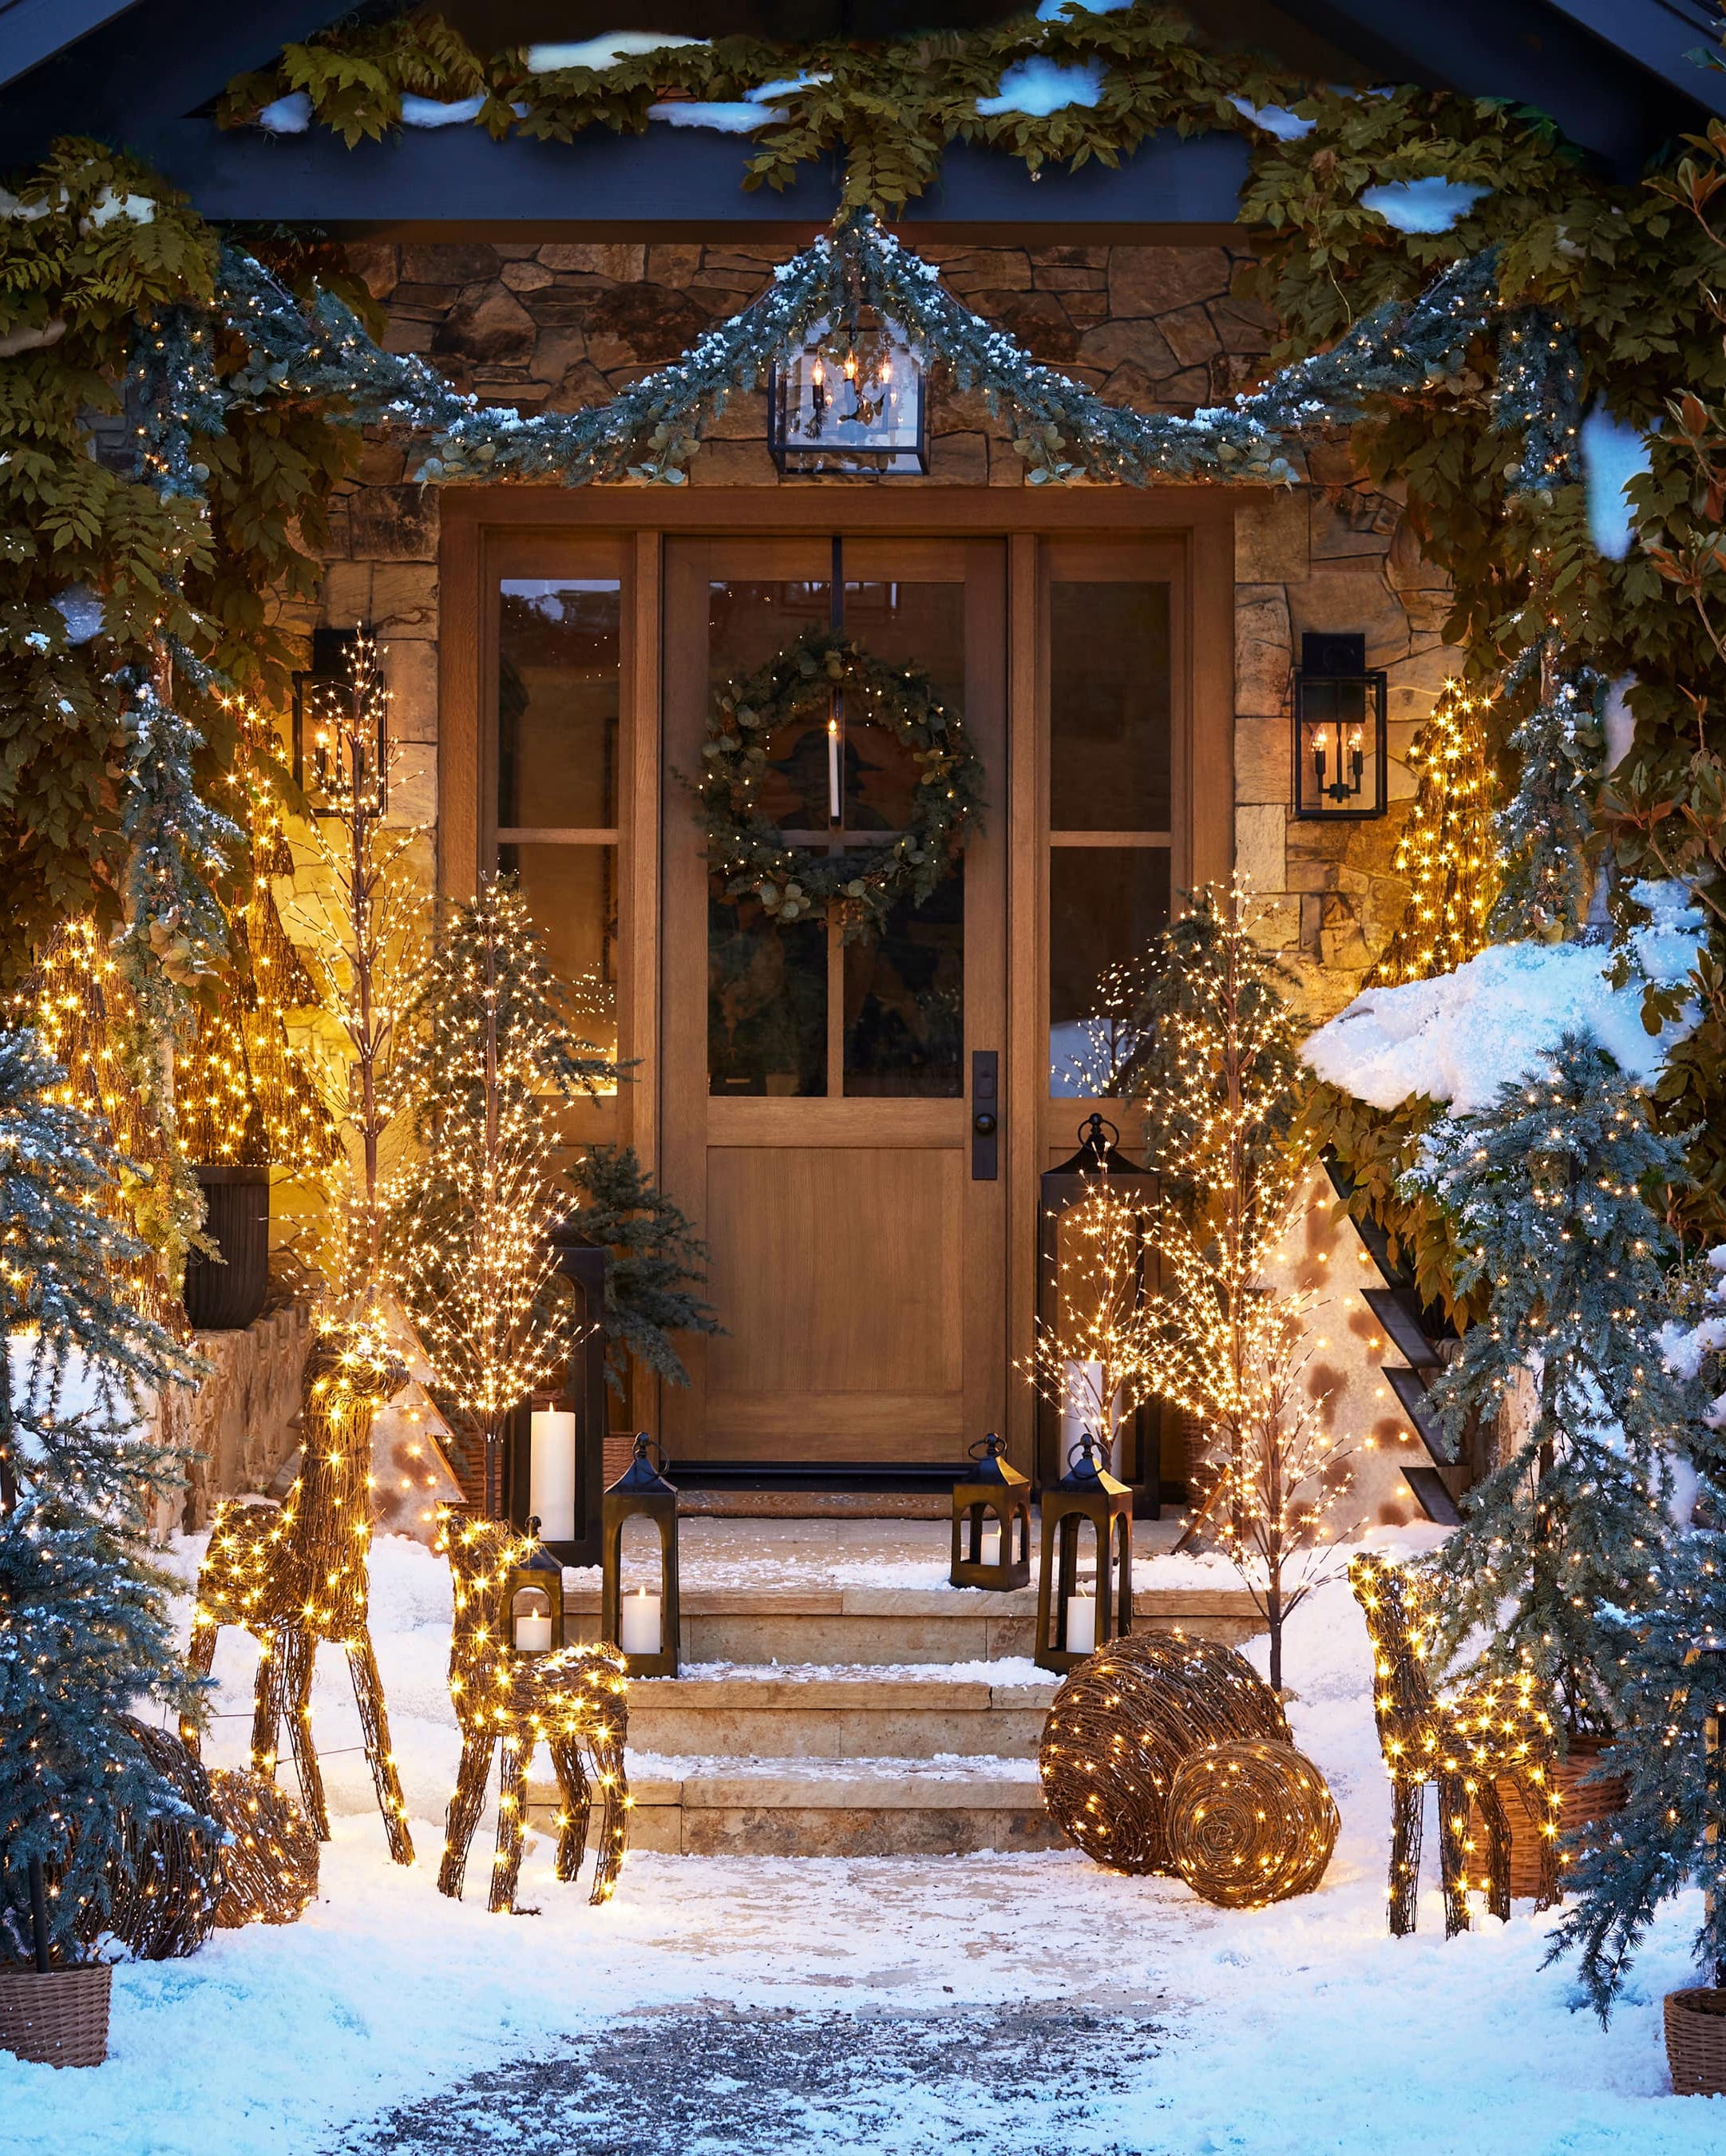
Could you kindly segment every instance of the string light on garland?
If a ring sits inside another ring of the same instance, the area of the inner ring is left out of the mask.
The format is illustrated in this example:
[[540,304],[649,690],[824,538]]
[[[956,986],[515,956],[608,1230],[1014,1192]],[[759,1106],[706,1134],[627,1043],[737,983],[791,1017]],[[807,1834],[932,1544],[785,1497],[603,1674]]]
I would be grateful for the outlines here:
[[1369,977],[1369,985],[1396,985],[1452,971],[1475,956],[1486,942],[1496,856],[1492,824],[1492,783],[1485,746],[1483,716],[1495,700],[1449,678],[1408,751],[1407,762],[1419,780],[1416,798],[1396,850],[1393,869],[1411,884],[1405,910],[1389,945]]
[[545,1654],[520,1653],[512,1643],[506,1601],[510,1581],[536,1547],[504,1523],[443,1507],[438,1546],[448,1557],[454,1595],[448,1685],[464,1739],[457,1784],[449,1805],[438,1884],[440,1893],[460,1899],[469,1850],[484,1806],[494,1747],[501,1753],[497,1838],[487,1905],[494,1914],[514,1910],[525,1823],[527,1771],[538,1745],[546,1745],[558,1784],[556,1877],[565,1882],[577,1877],[588,1837],[593,1794],[584,1752],[600,1792],[602,1821],[590,1901],[597,1904],[612,1898],[627,1851],[631,1799],[625,1758],[628,1688],[623,1657],[612,1645],[577,1645]]

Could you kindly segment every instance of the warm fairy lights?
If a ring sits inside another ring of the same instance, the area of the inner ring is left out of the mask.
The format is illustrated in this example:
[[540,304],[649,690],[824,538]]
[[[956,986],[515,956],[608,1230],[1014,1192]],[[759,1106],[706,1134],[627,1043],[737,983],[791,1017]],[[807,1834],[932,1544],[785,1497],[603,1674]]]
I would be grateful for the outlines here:
[[440,1893],[460,1899],[469,1847],[484,1804],[494,1746],[501,1752],[497,1838],[487,1906],[493,1913],[513,1912],[525,1826],[527,1772],[538,1744],[546,1745],[560,1791],[556,1867],[559,1881],[573,1881],[578,1875],[589,1831],[594,1781],[598,1784],[602,1819],[590,1901],[598,1904],[612,1897],[627,1850],[630,1799],[625,1756],[627,1683],[623,1657],[609,1645],[577,1645],[541,1655],[520,1652],[512,1643],[506,1598],[510,1578],[535,1548],[506,1523],[441,1507],[439,1548],[448,1552],[454,1591],[448,1685],[464,1740],[457,1785],[450,1802],[438,1883]]
[[1175,1868],[1192,1891],[1218,1907],[1257,1909],[1312,1891],[1321,1882],[1334,1848],[1341,1820],[1331,1793],[1315,1766],[1290,1745],[1271,1740],[1252,1739],[1210,1745],[1181,1763],[1169,1791],[1165,1827]]
[[1054,1216],[1057,1252],[1054,1314],[1037,1320],[1032,1354],[1020,1367],[1035,1390],[1073,1423],[1097,1435],[1113,1464],[1118,1432],[1154,1392],[1153,1375],[1158,1359],[1155,1320],[1147,1305],[1147,1274],[1155,1260],[1148,1244],[1145,1202],[1099,1173],[1088,1196]]
[[320,1855],[317,1836],[302,1809],[269,1777],[255,1771],[217,1769],[210,1775],[210,1810],[228,1834],[221,1852],[221,1897],[214,1915],[218,1928],[236,1928],[254,1923],[279,1925],[295,1922],[318,1892]]
[[[310,1715],[315,1647],[323,1640],[341,1645],[348,1661],[364,1742],[392,1856],[398,1864],[413,1861],[406,1807],[389,1738],[386,1702],[368,1629],[369,1557],[372,1528],[371,1423],[376,1408],[398,1389],[404,1374],[376,1316],[354,1324],[322,1319],[305,1370],[300,1427],[303,1449],[301,1474],[280,1508],[254,1502],[225,1503],[218,1513],[199,1577],[188,1663],[196,1674],[208,1675],[220,1628],[242,1626],[261,1643],[251,1753],[255,1770],[274,1774],[284,1717],[306,1811],[320,1840],[330,1839],[328,1815]],[[188,1724],[182,1733],[194,1747],[197,1734]]]
[[[1375,1707],[1384,1758],[1394,1789],[1389,1893],[1391,1934],[1402,1937],[1416,1928],[1421,1855],[1422,1791],[1429,1781],[1437,1789],[1447,1937],[1469,1928],[1471,1890],[1485,1894],[1488,1912],[1507,1921],[1510,1912],[1511,1832],[1500,1784],[1511,1784],[1541,1836],[1539,1908],[1558,1899],[1560,1794],[1555,1773],[1555,1732],[1552,1717],[1539,1702],[1534,1676],[1495,1678],[1448,1704],[1437,1697],[1424,1658],[1435,1628],[1416,1577],[1374,1554],[1361,1554],[1349,1567],[1350,1584],[1365,1615],[1375,1661]],[[1487,1849],[1478,1852],[1470,1808],[1483,1822]],[[1477,1854],[1484,1855],[1483,1869],[1470,1876]]]
[[1457,679],[1447,679],[1428,719],[1414,739],[1406,758],[1419,780],[1416,798],[1396,846],[1393,869],[1411,886],[1402,919],[1370,978],[1370,984],[1393,985],[1447,973],[1474,957],[1485,944],[1496,860],[1491,780],[1482,717],[1493,697],[1469,692]]
[[1050,1709],[1038,1756],[1046,1809],[1062,1832],[1100,1865],[1125,1873],[1169,1872],[1175,1868],[1167,1835],[1166,1806],[1177,1770],[1188,1758],[1213,1744],[1257,1739],[1288,1745],[1291,1736],[1281,1703],[1242,1657],[1221,1643],[1175,1632],[1146,1631],[1114,1640],[1065,1677]]

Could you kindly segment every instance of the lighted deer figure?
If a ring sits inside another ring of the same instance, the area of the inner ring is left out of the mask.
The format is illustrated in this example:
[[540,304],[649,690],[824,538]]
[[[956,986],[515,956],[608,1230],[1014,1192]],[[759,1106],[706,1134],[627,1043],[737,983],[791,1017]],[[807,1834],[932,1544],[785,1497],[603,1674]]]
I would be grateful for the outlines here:
[[[1423,1619],[1418,1584],[1408,1573],[1375,1555],[1363,1553],[1349,1565],[1350,1582],[1364,1613],[1375,1656],[1375,1707],[1381,1747],[1394,1793],[1389,1895],[1391,1932],[1401,1937],[1416,1929],[1421,1851],[1422,1792],[1428,1781],[1437,1787],[1442,1838],[1441,1862],[1447,1938],[1468,1928],[1470,1884],[1484,1890],[1489,1912],[1507,1920],[1510,1912],[1510,1828],[1496,1784],[1498,1777],[1512,1781],[1541,1835],[1539,1908],[1557,1901],[1559,1795],[1554,1774],[1554,1740],[1552,1720],[1533,1697],[1534,1678],[1494,1681],[1447,1705],[1437,1699],[1423,1656],[1431,1626]],[[1486,1829],[1488,1864],[1485,1876],[1471,1882],[1467,1867],[1474,1851],[1470,1804],[1478,1807]]]
[[[376,1408],[401,1387],[407,1373],[375,1323],[322,1325],[307,1363],[303,1385],[301,1474],[280,1507],[254,1502],[224,1504],[218,1513],[199,1578],[188,1661],[194,1673],[207,1675],[221,1628],[242,1626],[261,1643],[252,1744],[254,1768],[274,1774],[283,1716],[307,1812],[320,1840],[330,1840],[328,1812],[310,1722],[310,1702],[317,1644],[330,1640],[345,1650],[391,1855],[398,1864],[412,1864],[413,1854],[397,1768],[391,1751],[385,1698],[368,1627],[368,1563],[372,1531],[371,1423]],[[197,1732],[187,1726],[182,1732],[196,1752]]]
[[438,1887],[448,1897],[460,1898],[469,1849],[483,1810],[494,1746],[501,1746],[498,1825],[488,1908],[494,1913],[512,1911],[522,1851],[527,1769],[537,1743],[547,1745],[561,1795],[556,1866],[560,1881],[577,1878],[586,1843],[593,1793],[581,1754],[586,1751],[602,1795],[602,1826],[590,1901],[599,1904],[612,1897],[627,1848],[629,1798],[624,1749],[627,1730],[627,1681],[622,1655],[608,1646],[576,1645],[537,1656],[520,1652],[513,1645],[505,1601],[510,1572],[534,1547],[507,1523],[444,1507],[440,1543],[450,1558],[454,1608],[448,1681],[464,1741],[457,1785],[450,1802]]

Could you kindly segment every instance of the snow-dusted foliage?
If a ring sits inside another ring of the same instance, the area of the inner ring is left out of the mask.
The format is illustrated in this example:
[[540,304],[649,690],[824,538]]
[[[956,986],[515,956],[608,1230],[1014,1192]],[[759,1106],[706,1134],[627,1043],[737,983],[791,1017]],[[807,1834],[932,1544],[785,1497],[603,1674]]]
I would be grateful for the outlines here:
[[1557,941],[1576,935],[1586,918],[1592,883],[1593,795],[1603,747],[1599,711],[1606,685],[1589,669],[1570,676],[1554,673],[1542,654],[1539,688],[1531,708],[1512,734],[1510,745],[1517,775],[1515,791],[1494,822],[1501,854],[1501,887],[1488,924],[1490,932],[1502,940],[1531,937]]
[[182,1801],[149,1763],[124,1716],[141,1696],[177,1707],[188,1696],[164,1597],[172,1584],[147,1561],[145,1507],[175,1480],[172,1460],[140,1431],[142,1392],[192,1376],[200,1365],[116,1293],[111,1266],[139,1255],[142,1247],[113,1225],[102,1203],[125,1164],[93,1118],[49,1097],[63,1076],[28,1030],[0,1034],[0,1309],[8,1352],[0,1359],[0,1959],[24,1957],[30,1949],[30,1871],[39,1865],[49,1882],[49,1932],[69,1957],[89,1906],[105,1906],[110,1866],[125,1861],[120,1823],[186,1815]]

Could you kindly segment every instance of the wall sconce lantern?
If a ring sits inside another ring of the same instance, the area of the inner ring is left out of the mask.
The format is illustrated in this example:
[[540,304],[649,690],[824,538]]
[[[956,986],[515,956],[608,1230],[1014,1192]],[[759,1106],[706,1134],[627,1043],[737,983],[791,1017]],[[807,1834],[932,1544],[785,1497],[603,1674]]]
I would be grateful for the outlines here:
[[812,326],[801,347],[782,352],[771,368],[769,387],[769,445],[781,475],[871,476],[917,475],[928,472],[925,369],[920,357],[900,325],[866,310],[839,326],[825,319]]
[[313,631],[310,669],[293,674],[293,776],[315,814],[330,813],[357,788],[374,814],[384,813],[387,765],[387,691],[382,668],[382,648],[371,628],[339,629],[320,627]]
[[[1058,1343],[1061,1339],[1063,1219],[1104,1190],[1134,1208],[1141,1247],[1148,1247],[1157,1178],[1119,1150],[1119,1127],[1094,1111],[1080,1125],[1077,1152],[1040,1176],[1036,1313],[1038,1332]],[[1108,1464],[1135,1490],[1135,1509],[1140,1517],[1159,1517],[1161,1497],[1161,1409],[1156,1402],[1134,1409],[1117,1423],[1118,1453]],[[1048,1400],[1039,1393],[1036,1407],[1036,1478],[1040,1489],[1057,1481],[1083,1425],[1073,1406]],[[1153,1289],[1154,1281],[1140,1282],[1140,1301]]]
[[1303,634],[1301,662],[1293,676],[1294,814],[1305,820],[1355,820],[1382,817],[1387,811],[1387,690],[1385,673],[1365,666],[1365,635],[1309,632]]
[[[1041,1493],[1042,1537],[1035,1663],[1041,1667],[1064,1673],[1112,1640],[1129,1634],[1132,1625],[1131,1489],[1109,1473],[1105,1444],[1087,1430],[1073,1450],[1067,1475]],[[1088,1520],[1093,1531],[1097,1572],[1091,1594],[1081,1591],[1078,1568],[1080,1523]]]
[[551,1389],[533,1393],[526,1412],[517,1409],[510,1430],[507,1491],[509,1517],[518,1525],[537,1515],[545,1543],[564,1566],[589,1566],[601,1562],[604,1445],[608,1421],[605,1369],[604,1296],[606,1253],[586,1241],[578,1216],[552,1228],[547,1239],[556,1255],[556,1269],[571,1285],[567,1351],[560,1382]]
[[[602,1637],[620,1648],[627,1659],[630,1677],[676,1676],[679,1671],[680,1621],[678,1568],[677,1491],[664,1476],[665,1455],[652,1439],[644,1433],[637,1435],[631,1465],[604,1495],[602,1573]],[[656,1594],[644,1586],[627,1596],[622,1590],[621,1548],[625,1522],[637,1517],[649,1520],[658,1531],[660,1548],[659,1590]]]
[[955,1481],[953,1492],[952,1551],[950,1580],[951,1585],[1004,1591],[1026,1585],[1029,1580],[1030,1481],[1004,1458],[1005,1440],[992,1433],[969,1448],[969,1456],[979,1464]]
[[530,1519],[527,1530],[533,1539],[530,1553],[508,1570],[504,1604],[510,1630],[510,1644],[517,1653],[535,1656],[556,1652],[566,1644],[561,1565],[538,1538],[540,1521]]

